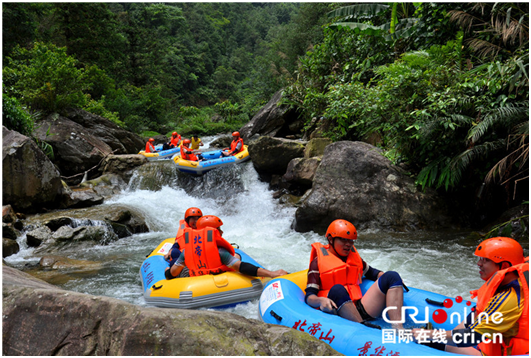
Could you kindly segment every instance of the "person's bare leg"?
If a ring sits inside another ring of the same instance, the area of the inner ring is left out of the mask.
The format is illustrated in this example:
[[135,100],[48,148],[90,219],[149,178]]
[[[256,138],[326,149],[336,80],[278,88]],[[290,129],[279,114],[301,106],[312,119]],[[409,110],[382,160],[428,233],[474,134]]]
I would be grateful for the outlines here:
[[[401,321],[401,312],[403,304],[403,290],[402,286],[393,287],[388,290],[387,295],[381,292],[378,285],[378,281],[376,281],[368,290],[362,298],[361,301],[366,311],[371,317],[376,317],[380,316],[385,307],[393,306],[397,309],[388,310],[387,313],[390,320],[395,321]],[[399,329],[403,329],[402,323],[395,323],[397,324],[392,324],[393,328]]]

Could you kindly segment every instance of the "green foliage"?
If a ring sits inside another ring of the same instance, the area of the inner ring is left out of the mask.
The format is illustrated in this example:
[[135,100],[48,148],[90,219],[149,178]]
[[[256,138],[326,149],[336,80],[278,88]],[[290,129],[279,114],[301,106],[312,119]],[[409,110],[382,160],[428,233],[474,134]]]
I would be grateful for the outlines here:
[[2,115],[3,123],[8,129],[16,131],[22,134],[27,136],[31,136],[33,132],[34,124],[34,118],[19,102],[16,98],[9,97],[8,95],[4,94],[3,99]]
[[83,107],[86,101],[84,91],[88,87],[84,77],[84,70],[77,67],[78,63],[73,57],[67,55],[66,48],[59,48],[53,45],[38,42],[29,50],[18,46],[13,52],[13,57],[8,59],[8,66],[3,69],[4,82],[8,89],[8,94],[20,98],[23,102],[34,110],[41,110],[46,113],[56,112],[67,107]]
[[121,127],[125,127],[125,123],[122,122],[119,118],[119,112],[112,112],[108,110],[105,106],[105,96],[102,96],[100,100],[98,101],[92,99],[88,101],[83,109],[91,113],[96,114],[108,119]]

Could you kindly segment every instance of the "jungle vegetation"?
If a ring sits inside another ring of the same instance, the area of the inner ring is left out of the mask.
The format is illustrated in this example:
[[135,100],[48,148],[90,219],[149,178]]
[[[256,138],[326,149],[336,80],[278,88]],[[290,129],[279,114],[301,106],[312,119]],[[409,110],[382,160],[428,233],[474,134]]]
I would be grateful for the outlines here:
[[284,102],[296,108],[309,129],[315,118],[326,124],[326,134],[334,140],[365,140],[381,148],[390,160],[405,167],[423,188],[431,187],[461,197],[495,196],[489,203],[502,201],[506,207],[528,201],[529,43],[529,7],[527,3],[509,3],[3,3],[3,122],[7,127],[30,135],[34,125],[42,116],[73,106],[101,115],[139,134],[173,132],[211,134],[234,130],[245,123],[280,89],[284,89]]

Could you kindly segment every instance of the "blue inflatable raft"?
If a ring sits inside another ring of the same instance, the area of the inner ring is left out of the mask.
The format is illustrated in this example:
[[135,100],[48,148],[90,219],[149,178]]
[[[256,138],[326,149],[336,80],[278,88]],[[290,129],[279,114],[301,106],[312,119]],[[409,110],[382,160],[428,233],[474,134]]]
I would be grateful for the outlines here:
[[[273,279],[266,285],[259,302],[259,315],[265,323],[282,325],[305,332],[317,338],[326,342],[337,351],[348,356],[369,355],[431,356],[455,355],[413,342],[410,329],[424,327],[428,320],[433,325],[433,329],[440,329],[451,330],[461,322],[471,311],[475,304],[464,300],[458,303],[448,297],[419,289],[409,288],[409,292],[404,292],[404,305],[407,318],[404,324],[406,334],[399,334],[387,323],[381,318],[369,322],[379,327],[372,328],[365,325],[347,320],[336,315],[325,313],[311,307],[304,302],[305,294],[302,289],[306,283],[306,270],[279,278]],[[364,294],[374,282],[365,279],[360,287]],[[439,321],[444,323],[436,323],[434,317]]]
[[250,159],[250,157],[247,149],[247,145],[244,145],[244,150],[234,156],[222,157],[221,152],[223,150],[218,150],[200,153],[205,158],[201,162],[182,159],[180,155],[176,155],[172,158],[176,165],[177,169],[181,172],[198,175],[204,174],[209,171],[218,168],[244,162]]
[[138,154],[142,155],[147,158],[148,161],[163,160],[167,160],[172,159],[173,155],[180,154],[180,147],[176,147],[166,150],[162,150],[162,144],[158,144],[160,145],[155,146],[155,150],[157,150],[157,152],[151,153],[145,153],[145,151],[140,151]]

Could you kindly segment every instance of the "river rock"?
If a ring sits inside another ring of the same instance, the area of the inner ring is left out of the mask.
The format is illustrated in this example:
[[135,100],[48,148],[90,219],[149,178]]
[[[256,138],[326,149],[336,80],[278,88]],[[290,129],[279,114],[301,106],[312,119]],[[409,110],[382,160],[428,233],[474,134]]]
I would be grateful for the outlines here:
[[5,223],[14,223],[17,221],[17,217],[15,212],[12,208],[11,205],[6,205],[2,206],[2,222]]
[[121,176],[111,173],[107,173],[97,178],[83,182],[77,186],[80,188],[88,188],[92,189],[95,193],[104,197],[108,197],[120,193],[122,189],[126,187],[125,183]]
[[62,193],[62,186],[59,172],[53,164],[33,140],[19,133],[3,127],[3,137],[2,148],[3,160],[2,164],[3,178],[3,186],[2,195],[4,204],[10,204],[16,211],[33,212],[41,211],[45,207],[54,207]]
[[289,163],[293,158],[302,157],[304,156],[304,150],[306,143],[298,140],[292,140],[281,138],[275,138],[266,136],[262,136],[255,141],[249,144],[248,150],[254,166],[258,173],[267,175],[276,174],[282,175],[285,173]]
[[305,160],[313,157],[322,157],[324,153],[325,148],[332,143],[331,139],[327,138],[314,138],[310,140],[309,140],[305,147],[304,156]]
[[314,157],[312,158],[295,158],[290,161],[287,168],[286,172],[282,178],[285,181],[307,189],[311,188],[314,176],[319,165],[322,159],[318,157]]
[[120,127],[111,121],[101,116],[82,110],[83,109],[70,108],[65,111],[65,117],[66,117],[82,126],[85,131],[89,132],[94,136],[100,139],[108,145],[115,154],[135,154],[144,149],[146,142],[142,140],[142,138],[134,133]]
[[101,204],[104,202],[104,198],[96,193],[92,188],[87,187],[83,188],[71,188],[71,191],[68,196],[63,196],[63,200],[61,202],[63,207],[68,208],[79,208],[88,207]]
[[363,142],[340,141],[327,146],[322,160],[316,172],[311,190],[296,212],[294,228],[301,232],[313,230],[322,234],[333,220],[341,218],[351,222],[359,229],[375,228],[385,230],[434,229],[448,227],[452,222],[447,213],[445,203],[437,197],[435,191],[428,189],[425,194],[418,190],[413,179],[406,175],[402,169],[394,165],[380,153],[379,149]]
[[[97,168],[101,160],[112,153],[112,148],[100,138],[79,124],[63,116],[52,114],[44,119],[39,125],[34,132],[35,136],[40,140],[46,142],[52,146],[54,154],[53,162],[60,170],[64,180],[70,185],[80,183],[84,176],[85,172],[92,168]],[[93,172],[88,175],[93,176]]]
[[[282,90],[280,90],[275,93],[270,101],[245,125],[240,130],[240,134],[245,140],[256,134],[264,136],[281,137],[291,134],[295,134],[299,132],[302,127],[301,122],[298,117],[296,110],[290,109],[290,105],[279,105],[282,98]],[[293,124],[297,122],[297,126]]]
[[125,182],[129,182],[130,177],[131,179],[133,169],[134,169],[148,162],[146,156],[135,154],[130,155],[111,155],[105,158],[101,166],[103,174],[106,175],[112,174],[120,176]]
[[95,177],[99,174],[97,169],[102,159],[111,154],[121,154],[136,153],[143,148],[144,143],[140,137],[121,128],[104,118],[79,109],[66,110],[65,115],[51,114],[40,122],[34,133],[39,140],[44,141],[52,146],[54,153],[54,162],[60,170],[65,180],[70,184],[77,184],[81,182],[87,171],[89,179]]
[[21,234],[17,229],[16,230],[12,224],[4,223],[2,223],[2,237],[5,238],[13,240],[16,240]]
[[14,240],[6,238],[3,238],[3,245],[2,254],[3,258],[7,257],[14,254],[18,253],[20,249],[19,244]]
[[39,262],[39,264],[42,268],[46,268],[54,270],[67,270],[86,271],[88,270],[93,271],[96,269],[100,269],[103,267],[103,263],[85,260],[77,260],[61,256],[55,255],[48,255],[42,257]]
[[[220,136],[214,140],[209,144],[210,147],[217,148],[230,148],[230,145],[232,141],[232,136],[229,134],[225,135]],[[245,143],[243,144],[249,144],[247,143],[243,142]]]
[[16,355],[64,355],[73,356],[90,355],[135,356],[158,355],[201,356],[246,355],[319,356],[340,355],[327,344],[303,332],[286,327],[267,324],[230,313],[214,311],[169,309],[142,307],[112,298],[65,291],[10,267],[3,266],[2,354],[7,356]]
[[27,232],[26,235],[26,239],[28,246],[33,247],[39,247],[42,243],[52,239],[53,232],[52,231],[49,227],[45,226],[41,226],[37,228]]

